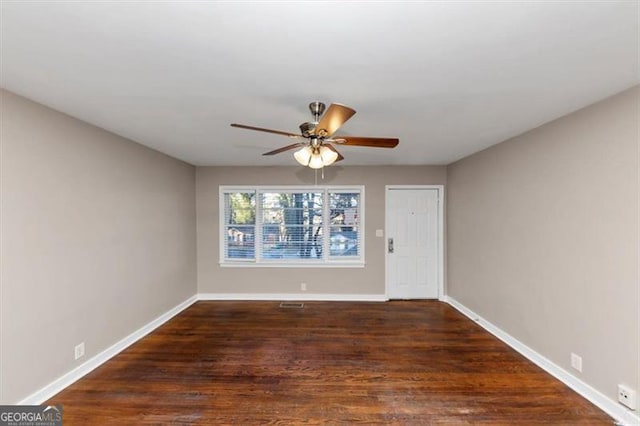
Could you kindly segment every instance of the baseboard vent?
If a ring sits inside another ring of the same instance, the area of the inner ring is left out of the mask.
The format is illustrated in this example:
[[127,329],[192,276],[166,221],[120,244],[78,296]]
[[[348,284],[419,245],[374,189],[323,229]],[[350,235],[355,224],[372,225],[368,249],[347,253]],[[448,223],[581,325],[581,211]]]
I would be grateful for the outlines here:
[[280,306],[280,308],[302,309],[304,307],[304,303],[300,302],[281,302],[279,306]]

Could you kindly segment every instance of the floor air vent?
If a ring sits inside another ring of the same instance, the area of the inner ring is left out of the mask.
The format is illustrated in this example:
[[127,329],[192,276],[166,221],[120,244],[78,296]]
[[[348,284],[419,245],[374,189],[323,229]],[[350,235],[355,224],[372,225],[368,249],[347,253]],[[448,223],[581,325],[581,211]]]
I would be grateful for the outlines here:
[[279,306],[281,307],[279,308],[286,308],[301,309],[304,307],[304,303],[300,302],[281,302]]

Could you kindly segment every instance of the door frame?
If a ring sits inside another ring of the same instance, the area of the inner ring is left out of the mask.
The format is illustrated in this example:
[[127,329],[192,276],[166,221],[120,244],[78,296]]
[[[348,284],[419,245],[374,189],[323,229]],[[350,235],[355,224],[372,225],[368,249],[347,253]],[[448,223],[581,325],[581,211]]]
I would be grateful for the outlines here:
[[389,301],[389,291],[388,272],[389,255],[387,251],[387,231],[389,228],[388,220],[389,214],[389,205],[388,203],[390,190],[400,190],[404,189],[411,190],[437,190],[438,211],[437,226],[438,241],[437,244],[437,253],[438,259],[436,263],[438,268],[437,274],[438,300],[442,301],[445,299],[444,284],[444,195],[444,185],[385,185],[385,232],[383,248],[385,259],[385,297]]

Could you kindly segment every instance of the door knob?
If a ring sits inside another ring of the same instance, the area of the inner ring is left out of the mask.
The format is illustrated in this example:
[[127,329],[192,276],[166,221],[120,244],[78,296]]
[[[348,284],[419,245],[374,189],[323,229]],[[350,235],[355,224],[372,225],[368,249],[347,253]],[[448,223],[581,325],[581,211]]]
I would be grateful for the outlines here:
[[394,253],[394,242],[393,238],[388,238],[388,253]]

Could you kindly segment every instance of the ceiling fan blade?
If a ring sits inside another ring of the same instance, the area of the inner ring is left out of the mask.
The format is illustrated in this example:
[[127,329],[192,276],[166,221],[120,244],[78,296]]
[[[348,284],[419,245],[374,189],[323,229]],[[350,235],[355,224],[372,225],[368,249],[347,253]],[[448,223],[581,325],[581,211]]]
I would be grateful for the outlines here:
[[276,130],[257,127],[234,123],[230,125],[233,127],[240,128],[251,130],[264,132],[282,135],[294,138],[302,138],[302,136],[298,134]]
[[330,144],[326,143],[324,143],[323,146],[325,146],[336,153],[338,156],[335,162],[343,160],[344,158],[337,150],[337,149]]
[[344,136],[333,138],[333,142],[341,145],[360,146],[383,148],[393,148],[398,145],[400,139],[394,138],[378,138],[366,137]]
[[315,135],[328,138],[334,133],[349,119],[357,112],[354,109],[340,104],[331,104],[320,120],[318,124],[315,128]]
[[295,143],[269,152],[261,154],[265,156],[268,155],[273,155],[293,149],[294,149],[299,147],[304,144],[299,143]]

